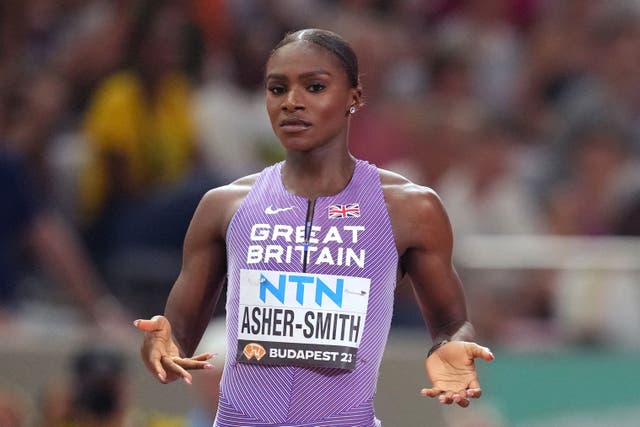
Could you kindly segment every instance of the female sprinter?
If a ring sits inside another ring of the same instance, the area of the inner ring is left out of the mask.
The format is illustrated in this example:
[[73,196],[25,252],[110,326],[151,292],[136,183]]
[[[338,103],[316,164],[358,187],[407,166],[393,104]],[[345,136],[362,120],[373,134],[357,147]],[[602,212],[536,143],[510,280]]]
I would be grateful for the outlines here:
[[413,184],[405,178],[352,157],[348,148],[349,119],[362,105],[357,60],[352,48],[336,33],[309,28],[288,35],[274,48],[266,67],[266,106],[274,131],[286,150],[286,160],[255,174],[208,192],[197,207],[185,239],[182,269],[170,293],[164,315],[134,322],[145,333],[141,356],[150,372],[165,384],[178,378],[191,382],[189,370],[210,368],[209,355],[192,356],[210,319],[226,281],[227,285],[226,315],[228,352],[220,386],[220,397],[215,426],[380,427],[373,408],[377,377],[391,322],[395,284],[404,274],[410,275],[421,311],[435,343],[426,359],[426,370],[433,387],[421,390],[423,395],[465,407],[481,394],[473,359],[493,360],[491,351],[474,343],[461,284],[452,265],[452,229],[440,200],[432,190]]

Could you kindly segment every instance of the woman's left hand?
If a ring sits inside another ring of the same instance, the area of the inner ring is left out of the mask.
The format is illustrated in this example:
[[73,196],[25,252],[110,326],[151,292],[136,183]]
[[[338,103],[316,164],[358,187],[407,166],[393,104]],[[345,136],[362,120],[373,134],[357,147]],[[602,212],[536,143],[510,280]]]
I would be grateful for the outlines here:
[[470,398],[480,398],[481,390],[476,371],[474,359],[481,358],[487,361],[492,361],[494,356],[488,348],[470,342],[452,341],[443,345],[427,358],[426,363],[427,374],[433,386],[421,390],[421,394],[432,398],[438,396],[441,403],[446,404],[456,403],[462,407],[468,407]]

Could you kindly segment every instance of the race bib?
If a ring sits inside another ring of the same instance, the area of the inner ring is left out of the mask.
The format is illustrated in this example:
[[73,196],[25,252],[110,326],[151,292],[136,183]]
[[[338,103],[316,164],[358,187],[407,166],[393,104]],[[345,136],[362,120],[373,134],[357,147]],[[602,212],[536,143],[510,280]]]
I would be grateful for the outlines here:
[[370,279],[357,277],[241,269],[240,274],[240,300],[238,326],[238,341],[237,362],[271,365],[289,365],[354,369],[357,351],[364,331],[370,288]]

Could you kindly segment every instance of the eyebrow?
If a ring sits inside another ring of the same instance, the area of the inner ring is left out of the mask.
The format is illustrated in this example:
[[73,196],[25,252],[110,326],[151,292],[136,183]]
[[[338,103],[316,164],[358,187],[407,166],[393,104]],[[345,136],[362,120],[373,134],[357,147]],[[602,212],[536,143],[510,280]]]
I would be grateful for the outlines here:
[[[307,78],[322,75],[333,76],[330,72],[322,70],[313,70],[315,71],[311,71],[303,73],[298,76],[300,78]],[[275,73],[271,73],[266,76],[267,81],[269,79],[277,79],[284,80],[288,79],[287,75]]]

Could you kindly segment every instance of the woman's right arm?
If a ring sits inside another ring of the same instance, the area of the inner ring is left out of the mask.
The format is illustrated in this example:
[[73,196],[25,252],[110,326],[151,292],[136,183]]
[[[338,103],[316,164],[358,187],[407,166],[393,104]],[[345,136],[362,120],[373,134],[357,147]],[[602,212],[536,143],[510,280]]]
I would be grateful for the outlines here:
[[211,356],[207,354],[192,356],[210,320],[223,288],[226,271],[226,254],[225,237],[227,225],[247,191],[245,187],[233,184],[210,191],[203,197],[194,214],[185,237],[182,266],[181,271],[169,295],[164,316],[156,316],[149,320],[137,320],[134,325],[145,332],[141,353],[146,366],[161,382],[166,383],[181,377],[190,384],[191,376],[187,370],[196,369],[206,369],[212,367],[207,361]]
[[171,323],[174,336],[182,357],[191,357],[201,338],[209,322],[222,290],[226,269],[226,254],[225,237],[227,220],[226,222],[223,208],[229,205],[225,197],[229,187],[223,187],[209,192],[202,199],[195,212],[185,237],[183,253],[182,269],[169,295],[165,310],[165,315]]

